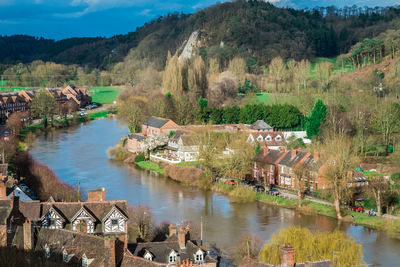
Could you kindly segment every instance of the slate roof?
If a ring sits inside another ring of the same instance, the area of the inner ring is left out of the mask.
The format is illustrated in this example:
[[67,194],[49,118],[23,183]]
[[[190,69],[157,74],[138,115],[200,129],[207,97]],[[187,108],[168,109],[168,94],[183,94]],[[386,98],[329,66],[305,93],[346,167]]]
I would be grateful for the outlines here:
[[179,138],[185,134],[187,133],[184,131],[179,130],[175,132],[170,138],[170,140],[177,142],[179,141]]
[[[201,248],[194,243],[196,242],[190,240],[186,242],[186,249],[180,249],[179,244],[177,238],[170,238],[166,241],[162,242],[153,242],[132,244],[128,244],[128,249],[132,254],[134,256],[140,257],[144,257],[146,250],[150,252],[154,256],[153,261],[159,263],[168,263],[168,257],[172,250],[176,251],[180,257],[181,261],[185,261],[190,260],[194,261],[194,254]],[[208,255],[205,254],[204,261],[206,263],[213,263],[217,261]]]
[[287,166],[290,167],[294,165],[295,164],[299,163],[309,152],[302,151],[296,150],[296,156],[293,158],[291,157],[292,155],[291,151],[288,151],[288,152],[279,163],[281,165]]
[[38,200],[38,198],[33,191],[33,190],[26,185],[24,184],[23,184],[14,185],[14,186],[10,188],[7,188],[7,196],[11,193],[18,188],[24,193],[31,199],[34,200]]
[[153,116],[146,121],[142,124],[151,127],[157,128],[161,128],[170,120],[166,119],[157,117]]
[[259,162],[270,164],[276,164],[279,158],[280,158],[287,152],[276,150],[269,150],[269,151],[265,156],[264,154],[264,150],[262,149],[256,156],[254,160],[254,161]]
[[258,120],[249,127],[253,130],[261,130],[270,129],[268,130],[274,129],[264,121],[262,120]]
[[128,137],[130,139],[135,139],[139,141],[140,142],[146,139],[147,138],[142,135],[134,134],[129,134]]
[[38,235],[38,239],[35,248],[36,251],[44,253],[46,245],[50,247],[51,255],[50,259],[58,260],[56,262],[62,262],[63,251],[66,250],[68,254],[75,254],[67,264],[77,266],[81,261],[82,256],[85,254],[89,260],[93,259],[89,266],[103,266],[105,259],[105,240],[94,235],[60,229],[49,229],[41,228]]

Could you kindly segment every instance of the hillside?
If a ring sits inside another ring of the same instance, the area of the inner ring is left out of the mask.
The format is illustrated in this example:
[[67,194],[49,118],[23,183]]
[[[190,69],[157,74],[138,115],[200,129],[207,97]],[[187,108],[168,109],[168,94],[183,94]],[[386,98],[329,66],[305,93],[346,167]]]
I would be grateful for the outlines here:
[[268,62],[274,57],[279,55],[285,58],[293,58],[297,60],[304,58],[323,57],[332,57],[348,51],[352,45],[366,38],[371,38],[388,29],[394,27],[394,21],[400,17],[400,10],[393,8],[378,11],[367,9],[347,14],[337,10],[323,16],[316,10],[309,11],[279,8],[263,1],[235,1],[215,5],[190,15],[182,14],[171,14],[157,19],[139,28],[134,32],[124,35],[118,35],[111,38],[74,38],[58,41],[26,36],[20,36],[0,37],[0,63],[5,64],[12,64],[19,61],[24,62],[30,62],[35,60],[52,61],[57,63],[86,65],[99,68],[104,68],[113,63],[122,61],[131,49],[135,50],[135,57],[147,59],[154,62],[157,68],[163,68],[168,50],[175,51],[181,47],[193,31],[198,31],[200,38],[200,52],[205,58],[210,57],[218,58],[222,66],[235,55],[239,54],[243,57],[249,59],[254,64],[262,65]]

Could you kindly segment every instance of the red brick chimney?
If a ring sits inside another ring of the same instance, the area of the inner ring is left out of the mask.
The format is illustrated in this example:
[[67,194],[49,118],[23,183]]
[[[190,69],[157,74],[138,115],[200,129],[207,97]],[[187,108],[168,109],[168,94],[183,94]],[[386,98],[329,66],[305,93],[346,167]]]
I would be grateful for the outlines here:
[[281,266],[284,267],[294,267],[295,265],[294,248],[289,244],[283,244],[281,248]]
[[7,200],[9,199],[6,194],[6,187],[4,183],[5,182],[0,181],[0,200]]
[[186,248],[186,231],[181,227],[178,232],[178,237],[179,247],[182,249]]
[[105,201],[105,188],[100,188],[102,189],[92,190],[88,190],[88,202],[94,202]]
[[27,251],[33,250],[34,246],[33,226],[33,225],[31,221],[25,221],[25,222],[23,225],[23,249]]
[[296,156],[296,149],[291,149],[291,159],[294,159]]
[[175,225],[171,224],[169,226],[169,236],[171,236],[175,234],[176,236],[177,232],[177,227]]
[[314,156],[313,154],[314,161],[318,161],[319,159],[319,154],[318,150],[314,150]]
[[115,240],[111,238],[106,238],[108,239],[104,239],[104,253],[105,257],[104,264],[105,267],[115,267],[116,265],[116,261],[115,244]]

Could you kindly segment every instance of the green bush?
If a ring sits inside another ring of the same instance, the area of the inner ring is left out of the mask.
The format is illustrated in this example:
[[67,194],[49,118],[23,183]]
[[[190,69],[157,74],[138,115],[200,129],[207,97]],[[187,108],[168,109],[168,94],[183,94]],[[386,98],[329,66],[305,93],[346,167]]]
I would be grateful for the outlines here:
[[135,162],[137,163],[138,162],[145,161],[145,155],[143,154],[138,154],[135,158]]

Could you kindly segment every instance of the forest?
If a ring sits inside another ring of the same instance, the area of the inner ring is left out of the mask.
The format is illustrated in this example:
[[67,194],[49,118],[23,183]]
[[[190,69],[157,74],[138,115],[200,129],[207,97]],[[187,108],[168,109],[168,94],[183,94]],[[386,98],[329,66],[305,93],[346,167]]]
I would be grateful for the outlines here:
[[224,67],[234,56],[239,55],[249,61],[249,65],[264,65],[277,56],[287,59],[292,58],[296,60],[311,59],[315,57],[332,57],[348,52],[351,46],[366,38],[372,38],[389,29],[397,29],[400,11],[397,7],[375,8],[346,7],[341,9],[330,7],[307,10],[296,10],[276,7],[264,1],[254,0],[247,1],[238,0],[210,6],[193,14],[174,13],[159,17],[129,33],[108,38],[72,38],[58,41],[21,35],[0,37],[0,60],[1,64],[29,63],[36,60],[49,61],[62,64],[77,64],[83,67],[96,68],[100,70],[110,69],[112,65],[123,60],[133,48],[136,58],[150,60],[159,71],[163,68],[168,51],[178,51],[193,31],[199,31],[201,42],[200,52],[205,59],[217,58]]

